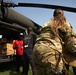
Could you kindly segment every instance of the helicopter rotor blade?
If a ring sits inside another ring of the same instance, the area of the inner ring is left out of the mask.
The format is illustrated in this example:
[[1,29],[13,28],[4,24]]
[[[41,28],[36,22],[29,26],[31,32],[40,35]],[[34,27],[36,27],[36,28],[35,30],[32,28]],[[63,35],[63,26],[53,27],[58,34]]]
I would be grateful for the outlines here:
[[36,7],[41,8],[54,9],[60,8],[65,11],[72,12],[76,13],[74,12],[76,12],[76,8],[72,7],[60,6],[56,5],[44,4],[31,3],[21,3],[15,4],[13,3],[3,2],[3,0],[0,0],[1,2],[1,6],[4,7]]
[[76,12],[76,8],[63,6],[53,5],[46,4],[42,4],[30,3],[18,3],[18,5],[13,6],[16,7],[33,7],[44,8],[51,9],[55,9],[60,8],[65,11],[74,12],[75,13]]

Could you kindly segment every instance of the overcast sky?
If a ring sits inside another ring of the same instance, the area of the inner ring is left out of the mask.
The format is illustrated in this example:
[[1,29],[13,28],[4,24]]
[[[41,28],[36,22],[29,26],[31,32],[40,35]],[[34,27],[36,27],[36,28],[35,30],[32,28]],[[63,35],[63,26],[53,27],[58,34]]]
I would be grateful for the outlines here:
[[[27,7],[14,7],[13,9],[18,12],[31,19],[35,22],[42,26],[42,25],[53,17],[53,13],[54,9],[47,9],[41,8]],[[39,3],[44,4],[57,5],[65,6],[72,7],[76,8],[76,0],[4,0],[6,1],[10,1],[11,3],[11,1],[15,3],[20,3],[18,2],[27,3]],[[76,13],[70,12],[68,12],[64,11],[64,14],[68,22],[70,22],[76,34]]]

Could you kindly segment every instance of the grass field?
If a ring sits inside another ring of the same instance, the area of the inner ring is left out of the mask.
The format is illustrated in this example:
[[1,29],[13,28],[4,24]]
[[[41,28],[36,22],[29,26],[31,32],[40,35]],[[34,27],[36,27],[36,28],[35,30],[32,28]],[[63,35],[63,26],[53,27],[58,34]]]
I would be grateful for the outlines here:
[[[16,72],[16,66],[14,62],[8,62],[6,63],[0,63],[0,75],[23,75],[21,74],[22,70],[22,66],[20,69],[21,72],[19,73]],[[32,75],[31,66],[29,69],[29,75]]]
[[69,70],[69,75],[74,75],[72,67],[70,67]]
[[[21,73],[17,73],[16,74],[15,69],[16,71],[15,64],[11,62],[9,63],[0,63],[0,75],[23,75]],[[72,67],[68,68],[70,69],[69,74],[70,75],[74,75],[73,72]],[[29,69],[29,75],[32,75],[31,66]],[[21,69],[22,71],[22,68]]]

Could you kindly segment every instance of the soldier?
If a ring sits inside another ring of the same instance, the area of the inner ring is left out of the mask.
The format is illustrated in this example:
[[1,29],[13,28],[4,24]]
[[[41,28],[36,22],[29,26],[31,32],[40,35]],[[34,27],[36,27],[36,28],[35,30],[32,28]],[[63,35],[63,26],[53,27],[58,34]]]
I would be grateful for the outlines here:
[[[62,10],[60,9],[56,9],[54,12],[53,16],[54,16],[51,20],[44,24],[40,30],[40,34],[37,39],[36,42],[35,46],[34,44],[34,49],[33,53],[36,66],[37,67],[38,75],[63,75],[63,68],[62,53],[62,45],[64,44],[63,37],[63,36],[66,31],[66,26],[65,28],[66,24],[65,26],[66,20],[66,19]],[[62,32],[63,34],[63,35],[61,34]]]
[[70,23],[65,20],[64,25],[64,30],[60,29],[59,30],[59,35],[64,43],[63,45],[62,43],[63,51],[62,49],[63,53],[62,51],[63,55],[63,60],[65,65],[68,71],[69,69],[69,65],[73,67],[74,74],[76,75],[76,38],[73,28]]
[[72,66],[73,68],[74,74],[76,75],[76,38],[75,34],[71,25],[67,22],[66,25],[66,32],[65,32],[63,40],[64,40],[63,51],[63,59],[67,69],[69,72],[69,66]]

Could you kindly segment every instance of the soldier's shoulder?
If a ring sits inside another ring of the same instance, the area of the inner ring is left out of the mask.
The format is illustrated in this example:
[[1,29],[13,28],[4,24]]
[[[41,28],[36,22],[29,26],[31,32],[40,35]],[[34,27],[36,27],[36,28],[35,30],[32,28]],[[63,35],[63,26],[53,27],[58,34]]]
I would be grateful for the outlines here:
[[48,21],[45,23],[44,24],[42,27],[45,27],[49,25],[49,21]]
[[71,26],[71,24],[67,21],[65,23],[67,26]]

